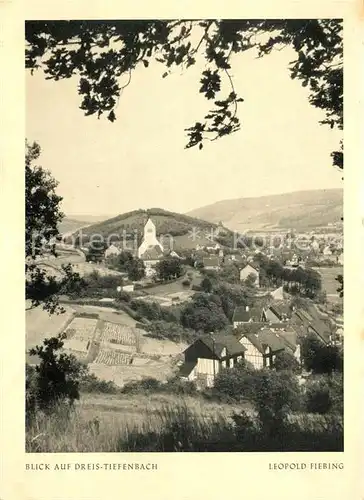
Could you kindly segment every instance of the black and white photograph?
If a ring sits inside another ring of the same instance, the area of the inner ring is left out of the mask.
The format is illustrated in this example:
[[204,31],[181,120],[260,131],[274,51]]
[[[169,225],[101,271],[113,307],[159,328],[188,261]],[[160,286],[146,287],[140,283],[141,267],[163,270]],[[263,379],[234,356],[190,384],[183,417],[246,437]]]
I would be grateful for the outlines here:
[[[343,142],[343,20],[338,18],[286,19],[202,19],[29,20],[25,22],[25,76],[26,98],[25,157],[25,453],[218,452],[340,452],[344,451],[343,388],[344,347]],[[325,468],[340,468],[340,462],[325,463]]]

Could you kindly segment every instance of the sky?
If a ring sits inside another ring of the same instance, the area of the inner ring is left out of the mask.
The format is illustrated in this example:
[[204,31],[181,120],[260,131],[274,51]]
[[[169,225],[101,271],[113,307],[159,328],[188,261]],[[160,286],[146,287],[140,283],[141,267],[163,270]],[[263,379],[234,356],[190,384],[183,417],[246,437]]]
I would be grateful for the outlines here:
[[287,67],[295,55],[289,48],[259,59],[250,51],[234,56],[231,73],[234,79],[235,90],[245,101],[239,105],[238,113],[242,125],[239,131],[213,142],[208,142],[201,151],[196,148],[186,149],[187,137],[184,129],[201,120],[212,105],[198,92],[200,77],[205,65],[199,62],[182,74],[179,67],[165,78],[161,78],[166,69],[160,63],[153,63],[147,68],[139,67],[133,72],[130,85],[122,92],[116,112],[117,120],[113,123],[102,117],[84,116],[77,91],[78,77],[55,82],[45,79],[42,72],[26,73],[27,106],[26,133],[28,141],[38,141],[42,149],[42,154],[38,162],[59,181],[58,192],[63,197],[62,210],[68,215],[114,215],[135,209],[157,207],[181,213],[225,199],[260,196],[293,191],[342,187],[341,173],[333,168],[330,153],[338,148],[340,133],[318,123],[324,114],[308,103],[308,90],[297,81],[291,79]]

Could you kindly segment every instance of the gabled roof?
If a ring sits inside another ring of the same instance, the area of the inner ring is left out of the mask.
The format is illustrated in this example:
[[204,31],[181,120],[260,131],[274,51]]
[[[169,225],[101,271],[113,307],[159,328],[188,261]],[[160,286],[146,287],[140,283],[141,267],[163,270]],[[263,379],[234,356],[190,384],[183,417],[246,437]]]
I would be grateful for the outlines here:
[[284,317],[290,317],[291,315],[291,310],[289,306],[286,302],[277,300],[269,305],[268,309],[270,309],[280,320]]
[[249,310],[247,311],[245,306],[240,306],[235,308],[232,321],[235,322],[249,322],[251,315]]
[[157,260],[163,257],[163,253],[158,245],[154,245],[156,246],[148,247],[145,251],[140,257],[143,260]]
[[203,342],[218,358],[224,358],[223,353],[224,349],[226,349],[226,356],[232,356],[245,353],[246,348],[240,344],[240,343],[234,335],[218,334],[214,334],[210,335],[209,334],[202,336],[199,340]]
[[179,375],[183,377],[188,377],[197,364],[197,360],[193,361],[189,361],[185,362],[180,366],[178,374]]
[[271,295],[273,299],[277,299],[277,297],[279,297],[284,296],[283,287],[282,285],[281,287],[280,287],[276,289],[272,292],[271,291]]
[[286,343],[282,337],[277,333],[273,331],[268,328],[264,328],[256,333],[248,333],[244,335],[262,354],[265,354],[266,348],[269,347],[274,352],[278,352],[284,350],[286,347]]
[[247,332],[249,334],[256,333],[265,328],[271,328],[274,330],[279,331],[287,328],[287,323],[280,322],[274,323],[270,323],[259,321],[261,322],[250,322],[243,325],[238,326],[234,333],[238,339],[242,338]]
[[[255,323],[252,322],[242,326],[235,330],[235,334],[238,340],[246,336],[250,341],[250,336],[257,336],[254,334],[262,335],[266,335],[268,331],[270,336],[272,332],[276,337],[278,336],[283,342],[287,348],[294,352],[296,349],[298,342],[298,336],[296,330],[286,323],[273,323],[261,322]],[[261,334],[261,332],[266,332],[265,334]]]
[[205,267],[218,267],[220,264],[218,257],[204,257],[203,259],[203,263]]
[[250,262],[248,262],[242,269],[243,271],[246,267],[250,267],[254,269],[255,271],[259,272],[259,266],[257,264]]
[[[222,334],[217,334],[207,334],[202,336],[198,339],[191,345],[193,345],[201,343],[205,345],[214,356],[219,359],[223,359],[227,357],[235,356],[244,353],[246,349],[238,340],[234,335]],[[185,352],[191,348],[189,345]],[[224,351],[224,350],[226,350],[226,355]],[[185,367],[184,370],[188,370]]]
[[309,327],[319,336],[324,343],[329,343],[331,338],[330,326],[326,318],[320,317],[319,313],[314,306],[309,306],[307,310],[301,309],[297,309],[294,313],[294,320],[298,319],[299,323],[307,329]]
[[280,336],[285,342],[287,347],[293,351],[294,352],[295,351],[298,344],[298,337],[297,333],[293,328],[289,327],[286,328],[281,330],[277,332]]

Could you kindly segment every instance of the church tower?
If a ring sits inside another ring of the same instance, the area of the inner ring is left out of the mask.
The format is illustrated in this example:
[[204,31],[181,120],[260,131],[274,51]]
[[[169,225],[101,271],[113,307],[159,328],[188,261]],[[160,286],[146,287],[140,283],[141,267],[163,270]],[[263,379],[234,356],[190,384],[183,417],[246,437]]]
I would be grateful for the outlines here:
[[138,257],[141,258],[141,257],[147,249],[153,247],[158,247],[163,253],[163,248],[157,238],[156,233],[156,227],[152,220],[149,218],[146,223],[144,227],[144,231],[143,240],[138,250]]

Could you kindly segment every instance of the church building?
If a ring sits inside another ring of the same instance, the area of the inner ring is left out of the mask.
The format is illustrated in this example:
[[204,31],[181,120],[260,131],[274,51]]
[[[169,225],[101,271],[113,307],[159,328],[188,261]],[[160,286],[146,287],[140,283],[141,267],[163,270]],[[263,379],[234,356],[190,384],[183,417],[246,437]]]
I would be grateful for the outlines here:
[[147,277],[155,276],[155,266],[158,262],[164,255],[164,251],[163,247],[157,238],[156,233],[156,227],[152,220],[149,218],[145,225],[144,229],[144,233],[142,242],[138,250],[138,258],[144,261],[145,269],[145,273]]

